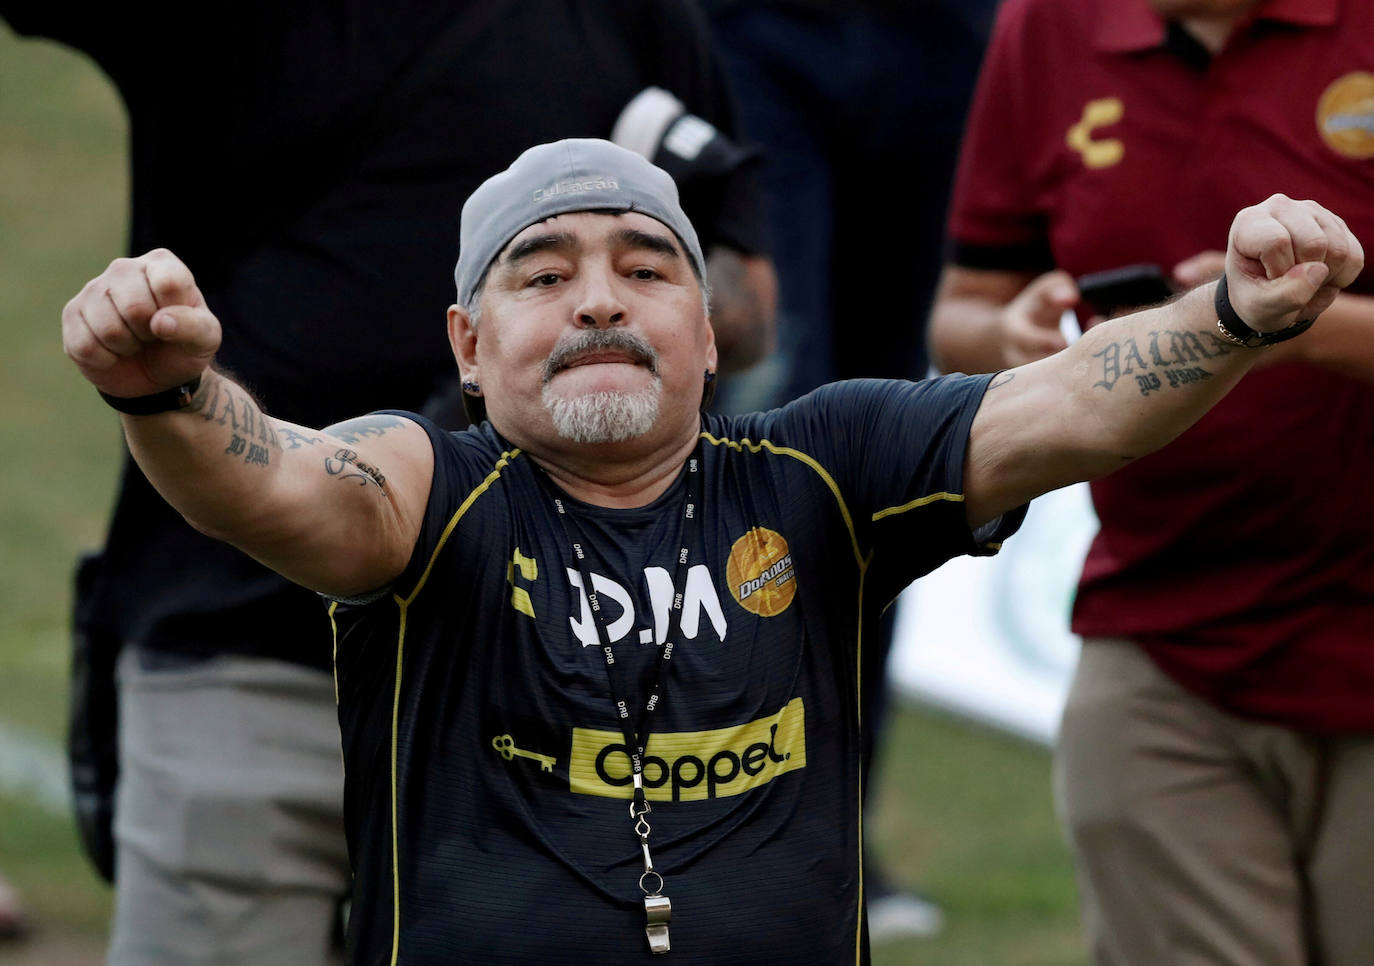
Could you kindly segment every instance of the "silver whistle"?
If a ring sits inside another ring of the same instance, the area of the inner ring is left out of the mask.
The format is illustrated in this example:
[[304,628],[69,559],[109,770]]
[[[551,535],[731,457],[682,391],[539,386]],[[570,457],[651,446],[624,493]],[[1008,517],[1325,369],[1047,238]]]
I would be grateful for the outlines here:
[[635,831],[640,841],[644,864],[644,870],[639,880],[639,886],[645,894],[644,902],[646,914],[646,934],[652,954],[665,954],[670,951],[669,924],[671,913],[671,900],[662,894],[663,877],[654,867],[648,843],[651,828],[646,817],[651,808],[647,800],[639,799],[630,806],[631,816],[636,820]]
[[648,895],[644,900],[647,921],[646,933],[652,954],[664,954],[670,952],[669,925],[671,914],[671,903],[668,897],[660,895]]

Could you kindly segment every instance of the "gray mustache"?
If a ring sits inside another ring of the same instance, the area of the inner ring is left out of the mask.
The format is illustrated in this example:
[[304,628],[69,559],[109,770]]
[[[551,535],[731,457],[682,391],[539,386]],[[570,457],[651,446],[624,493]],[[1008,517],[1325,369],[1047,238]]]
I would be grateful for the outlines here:
[[590,352],[609,350],[625,352],[637,362],[646,365],[655,376],[659,373],[659,357],[655,349],[640,337],[622,329],[609,328],[605,329],[587,329],[558,343],[543,366],[543,381],[546,385],[556,373],[566,368],[580,355]]

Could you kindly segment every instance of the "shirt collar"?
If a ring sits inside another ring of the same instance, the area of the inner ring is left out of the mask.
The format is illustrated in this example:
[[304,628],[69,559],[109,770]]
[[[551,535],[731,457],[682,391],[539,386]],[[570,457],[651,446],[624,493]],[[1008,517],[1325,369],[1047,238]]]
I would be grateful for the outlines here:
[[[1098,26],[1093,39],[1100,50],[1122,52],[1143,50],[1164,45],[1166,25],[1145,0],[1111,0],[1101,5]],[[1264,19],[1302,27],[1333,26],[1338,20],[1342,0],[1263,0],[1252,15],[1252,20]]]

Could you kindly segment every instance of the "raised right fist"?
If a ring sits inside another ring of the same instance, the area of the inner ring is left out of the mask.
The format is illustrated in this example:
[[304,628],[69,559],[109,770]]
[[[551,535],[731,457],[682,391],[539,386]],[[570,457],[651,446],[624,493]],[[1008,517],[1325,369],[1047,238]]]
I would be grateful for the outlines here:
[[61,321],[65,353],[98,390],[117,397],[136,397],[156,393],[191,381],[203,374],[221,343],[221,325],[208,308],[188,269],[172,252],[159,248],[136,258],[117,258],[102,274],[89,282],[64,308]]
[[1229,236],[1226,265],[1230,302],[1242,321],[1258,332],[1275,332],[1298,320],[1313,318],[1330,305],[1342,289],[1356,280],[1365,265],[1363,247],[1341,218],[1313,201],[1299,201],[1276,193],[1260,204],[1243,209],[1234,218]]

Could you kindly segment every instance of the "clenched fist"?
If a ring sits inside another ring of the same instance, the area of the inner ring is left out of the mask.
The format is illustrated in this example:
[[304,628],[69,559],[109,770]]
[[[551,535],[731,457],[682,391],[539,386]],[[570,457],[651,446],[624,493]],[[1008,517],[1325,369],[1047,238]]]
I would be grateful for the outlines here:
[[221,342],[220,324],[208,307],[190,271],[173,253],[159,248],[134,259],[119,258],[68,302],[62,313],[64,352],[98,390],[118,398],[150,395],[191,381],[205,372]]
[[1259,332],[1275,332],[1299,320],[1312,318],[1331,305],[1339,292],[1359,275],[1364,265],[1363,248],[1341,218],[1312,201],[1297,201],[1277,193],[1260,204],[1241,210],[1232,223],[1225,262],[1230,302],[1242,321]]

